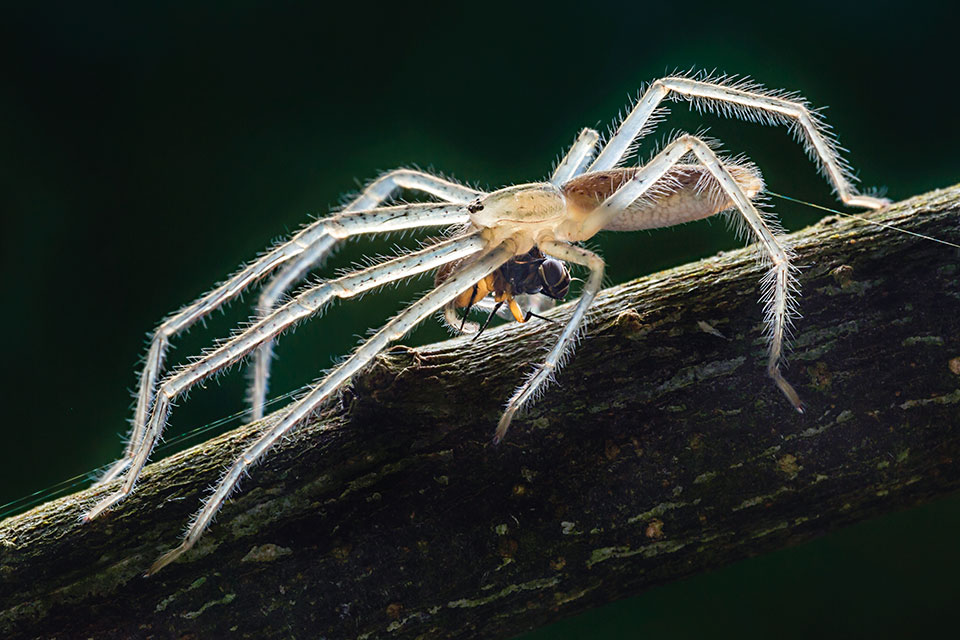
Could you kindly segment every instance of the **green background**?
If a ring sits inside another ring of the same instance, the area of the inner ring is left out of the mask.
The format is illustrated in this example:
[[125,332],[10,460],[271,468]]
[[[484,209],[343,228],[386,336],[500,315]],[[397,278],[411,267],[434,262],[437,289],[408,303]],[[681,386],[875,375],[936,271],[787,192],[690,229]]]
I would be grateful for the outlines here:
[[[582,126],[606,127],[643,83],[677,69],[713,69],[751,76],[771,87],[799,90],[817,107],[823,104],[865,186],[886,186],[894,199],[959,181],[957,11],[932,3],[687,3],[457,4],[391,6],[232,2],[222,6],[139,2],[127,7],[89,3],[7,5],[0,21],[0,197],[4,286],[1,340],[5,365],[0,473],[0,504],[85,472],[118,457],[145,334],[165,314],[195,297],[274,240],[334,206],[358,185],[397,165],[430,168],[486,188],[542,178]],[[883,636],[925,635],[957,621],[960,499],[953,497],[844,530],[819,540],[664,587],[535,633],[530,637]],[[673,129],[709,130],[731,153],[745,152],[760,166],[771,190],[834,207],[828,186],[785,131],[695,114],[678,104],[640,153]],[[307,383],[418,291],[416,284],[346,305],[280,341],[272,391],[279,394]],[[722,224],[702,223],[650,233],[604,235],[594,243],[609,261],[609,280],[616,282],[738,246]],[[245,377],[236,371],[205,390],[196,390],[173,417],[171,437],[241,409]],[[247,316],[252,295],[176,342],[172,360],[189,356]],[[330,261],[330,271],[391,247],[395,240],[354,242]],[[774,204],[788,230],[819,220],[822,212],[776,200]],[[424,326],[406,342],[423,343],[446,335],[438,326]],[[958,260],[957,252],[945,248],[943,260]]]

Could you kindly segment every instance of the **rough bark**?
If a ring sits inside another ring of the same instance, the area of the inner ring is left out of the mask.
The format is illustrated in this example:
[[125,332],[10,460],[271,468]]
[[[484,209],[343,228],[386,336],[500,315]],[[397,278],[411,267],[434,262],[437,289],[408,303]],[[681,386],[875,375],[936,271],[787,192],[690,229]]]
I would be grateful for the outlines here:
[[[794,235],[803,293],[789,377],[809,407],[798,416],[766,377],[758,288],[761,271],[748,251],[728,253],[609,289],[601,295],[577,354],[534,409],[517,420],[502,446],[489,443],[502,404],[559,326],[534,323],[489,332],[477,342],[453,341],[417,349],[395,348],[354,381],[334,406],[282,444],[254,473],[192,553],[151,579],[141,575],[159,553],[172,546],[209,485],[258,430],[251,424],[148,467],[135,495],[108,516],[84,526],[77,518],[104,490],[86,490],[0,523],[0,636],[18,637],[344,637],[504,638],[655,585],[810,538],[837,527],[951,491],[960,484],[960,256],[957,249],[849,219],[829,218]],[[908,200],[869,218],[938,238],[959,242],[960,185]]]

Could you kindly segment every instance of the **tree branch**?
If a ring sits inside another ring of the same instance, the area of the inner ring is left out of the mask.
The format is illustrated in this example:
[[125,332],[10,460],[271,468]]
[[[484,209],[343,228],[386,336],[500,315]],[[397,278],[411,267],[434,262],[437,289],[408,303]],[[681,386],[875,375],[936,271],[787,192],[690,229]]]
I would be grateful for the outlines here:
[[[192,553],[151,579],[140,576],[158,554],[176,544],[182,528],[220,472],[256,434],[258,425],[248,425],[148,467],[135,494],[105,518],[80,526],[78,518],[105,490],[86,490],[0,523],[0,636],[13,637],[223,637],[233,628],[235,637],[505,637],[675,579],[810,538],[834,528],[948,492],[960,485],[960,273],[957,249],[851,219],[830,218],[793,236],[803,293],[792,366],[787,372],[809,408],[798,416],[767,378],[758,294],[761,271],[749,251],[735,251],[609,289],[599,297],[586,337],[568,367],[531,412],[517,420],[503,445],[489,444],[502,404],[561,326],[537,322],[491,331],[475,342],[455,340],[418,349],[397,348],[382,356],[344,392],[339,403],[301,429],[267,458]],[[870,219],[959,243],[960,185],[907,200]]]

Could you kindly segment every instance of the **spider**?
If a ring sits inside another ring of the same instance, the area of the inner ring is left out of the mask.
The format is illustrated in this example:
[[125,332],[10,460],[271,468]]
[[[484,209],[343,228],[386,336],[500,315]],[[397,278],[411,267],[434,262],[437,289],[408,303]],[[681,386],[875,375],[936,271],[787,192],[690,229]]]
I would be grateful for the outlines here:
[[[379,353],[437,311],[457,331],[478,333],[482,328],[466,319],[471,310],[481,309],[527,321],[552,300],[565,297],[571,281],[564,262],[588,269],[578,300],[548,355],[509,399],[495,432],[494,442],[502,441],[515,414],[537,397],[567,359],[602,282],[605,262],[595,253],[579,245],[602,230],[629,231],[675,225],[734,209],[740,230],[755,240],[768,271],[762,282],[768,350],[767,372],[795,410],[804,411],[798,394],[779,370],[796,294],[790,249],[779,236],[777,224],[753,204],[765,186],[756,167],[745,160],[720,159],[711,144],[694,135],[678,135],[644,165],[621,167],[637,142],[657,125],[669,101],[688,101],[698,109],[791,128],[845,205],[873,209],[885,207],[887,200],[858,194],[850,169],[816,111],[797,95],[768,90],[744,79],[672,76],[652,82],[597,154],[600,134],[584,128],[547,181],[509,186],[488,194],[421,171],[397,168],[374,180],[338,214],[316,220],[162,322],[153,335],[140,378],[133,428],[124,456],[101,478],[101,485],[125,474],[121,487],[87,512],[84,522],[96,518],[130,494],[169,417],[173,402],[194,386],[251,355],[253,359],[252,403],[254,420],[263,417],[273,339],[297,323],[320,313],[333,299],[354,297],[393,281],[436,270],[434,288],[388,322],[304,394],[278,422],[265,430],[229,468],[192,522],[181,544],[158,559],[147,574],[157,572],[193,546],[244,475],[282,436],[298,426]],[[281,305],[284,294],[347,237],[423,227],[447,227],[448,237],[413,252],[307,287]],[[262,289],[254,323],[158,382],[169,340],[274,271],[278,273]],[[435,201],[383,206],[403,189],[433,196]]]

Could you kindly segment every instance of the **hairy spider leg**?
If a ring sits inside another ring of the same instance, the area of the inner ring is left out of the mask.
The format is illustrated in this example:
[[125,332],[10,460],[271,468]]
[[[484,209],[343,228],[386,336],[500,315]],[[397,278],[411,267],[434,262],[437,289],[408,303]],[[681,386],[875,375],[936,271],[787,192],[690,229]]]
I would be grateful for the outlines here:
[[791,263],[792,253],[777,236],[770,224],[757,209],[711,148],[696,136],[684,135],[668,145],[632,178],[597,208],[587,221],[586,233],[599,231],[626,207],[644,194],[674,166],[691,152],[710,173],[730,200],[734,203],[745,223],[762,250],[761,255],[770,261],[770,270],[762,281],[762,297],[765,307],[768,347],[768,374],[795,408],[802,413],[803,406],[797,393],[780,373],[780,362],[791,319],[797,307],[792,296],[799,291]]
[[357,349],[350,357],[319,381],[305,396],[298,400],[282,420],[259,437],[226,472],[191,524],[181,544],[158,559],[147,573],[153,574],[174,560],[194,545],[222,505],[236,487],[242,475],[282,437],[296,427],[326,401],[341,385],[393,342],[401,338],[416,326],[465,290],[516,255],[517,242],[508,239],[495,248],[464,267],[396,316]]
[[[407,169],[395,169],[381,176],[364,188],[358,196],[339,212],[349,213],[379,206],[402,190],[426,193],[446,202],[465,204],[481,196],[482,192],[460,185],[425,172]],[[265,317],[273,311],[287,292],[304,278],[309,271],[321,265],[335,247],[326,236],[317,239],[298,256],[283,267],[262,290],[256,308],[257,317]],[[251,380],[248,392],[248,399],[252,409],[252,421],[263,418],[273,352],[273,341],[268,341],[261,346],[255,354],[250,373]]]
[[[278,246],[195,302],[189,305],[167,320],[155,331],[141,375],[137,406],[134,418],[134,427],[124,455],[97,483],[104,484],[118,476],[130,463],[132,456],[142,437],[146,417],[153,400],[153,392],[170,338],[238,295],[250,284],[298,254],[311,244],[323,243],[332,245],[338,239],[352,235],[406,229],[421,226],[432,226],[464,223],[467,218],[459,206],[428,204],[388,207],[362,212],[354,212],[354,216],[343,214],[314,222],[283,244]],[[372,225],[367,228],[356,229],[358,222],[361,227]]]
[[722,115],[771,124],[784,124],[790,127],[796,136],[802,138],[807,153],[818,165],[842,202],[848,206],[876,209],[889,205],[889,200],[860,195],[852,184],[852,170],[839,154],[841,149],[835,139],[828,134],[827,127],[816,111],[810,109],[802,98],[770,91],[752,83],[731,81],[726,85],[720,80],[713,82],[681,77],[667,77],[652,83],[593,162],[587,171],[594,172],[613,168],[627,155],[636,141],[650,131],[659,120],[658,110],[663,100],[672,95],[687,100],[700,110],[714,111]]
[[154,333],[141,375],[133,429],[124,454],[96,484],[105,484],[117,477],[128,467],[143,437],[147,416],[152,406],[156,381],[162,368],[165,352],[171,338],[238,295],[248,286],[311,246],[322,243],[331,246],[339,240],[359,234],[387,232],[419,227],[462,224],[468,221],[467,213],[459,204],[424,203],[394,206],[340,214],[313,222],[286,242],[274,248],[217,287],[164,321]]
[[563,365],[575,344],[578,331],[581,327],[586,313],[601,287],[605,265],[600,257],[587,249],[556,241],[547,241],[539,244],[539,248],[545,254],[566,261],[585,266],[590,270],[590,275],[583,287],[580,297],[574,310],[555,344],[544,361],[525,382],[516,391],[510,399],[498,424],[493,440],[495,444],[503,439],[515,414],[529,401],[536,398],[544,386]]
[[559,185],[584,172],[592,159],[599,136],[598,132],[589,128],[584,128],[579,134],[576,140],[554,171],[550,179],[551,184]]
[[132,490],[169,417],[174,400],[200,382],[229,367],[249,354],[266,341],[272,339],[295,324],[320,312],[325,305],[335,298],[349,298],[391,282],[425,272],[452,261],[464,259],[481,251],[485,245],[479,234],[470,234],[442,242],[417,252],[411,253],[320,284],[307,289],[267,317],[260,320],[214,350],[169,376],[161,383],[144,435],[134,452],[129,470],[120,489],[97,504],[84,516],[84,520],[93,519],[126,497]]

